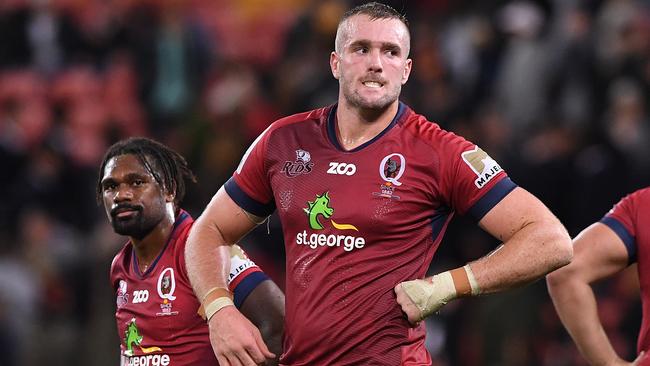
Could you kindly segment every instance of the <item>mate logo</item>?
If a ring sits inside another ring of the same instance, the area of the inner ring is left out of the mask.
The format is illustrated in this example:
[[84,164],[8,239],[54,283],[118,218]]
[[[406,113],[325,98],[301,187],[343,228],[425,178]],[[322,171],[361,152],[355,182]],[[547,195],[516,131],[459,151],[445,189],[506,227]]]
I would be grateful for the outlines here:
[[301,149],[295,150],[296,156],[295,161],[286,161],[280,171],[288,177],[294,177],[298,175],[304,174],[308,174],[312,171],[314,164],[311,160],[310,152]]
[[467,164],[478,177],[474,182],[477,188],[482,188],[502,170],[498,163],[490,157],[487,153],[477,146],[473,149],[462,153],[461,156],[466,164]]
[[125,331],[124,340],[124,344],[126,349],[124,352],[125,356],[134,356],[134,346],[138,346],[144,354],[155,352],[158,351],[162,351],[162,349],[156,346],[144,348],[141,344],[144,338],[141,334],[136,324],[136,319],[132,318],[127,324]]
[[[362,249],[365,245],[365,238],[348,235],[340,235],[316,233],[309,234],[306,229],[296,234],[296,244],[301,245],[305,245],[312,249],[316,249],[319,247],[341,247],[348,252],[357,249]],[[307,215],[309,227],[313,230],[322,230],[326,227],[321,223],[320,219],[330,219],[330,223],[335,229],[342,230],[350,230],[359,231],[353,224],[340,224],[331,219],[335,212],[334,208],[330,206],[330,197],[328,191],[316,196],[315,201],[308,201],[307,208],[302,208]]]

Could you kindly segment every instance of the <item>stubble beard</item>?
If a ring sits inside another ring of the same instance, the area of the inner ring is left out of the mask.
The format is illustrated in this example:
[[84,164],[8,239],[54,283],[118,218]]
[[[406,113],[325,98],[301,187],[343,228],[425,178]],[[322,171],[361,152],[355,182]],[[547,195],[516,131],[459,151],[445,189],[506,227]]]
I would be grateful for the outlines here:
[[142,210],[138,210],[134,216],[125,220],[114,217],[111,223],[115,232],[120,235],[128,236],[136,239],[141,240],[149,234],[161,221],[164,217],[164,215],[149,215],[148,217],[144,215]]
[[397,86],[396,90],[390,91],[378,99],[368,100],[359,94],[360,93],[352,88],[352,83],[345,83],[343,88],[343,96],[349,105],[356,108],[366,110],[386,110],[391,104],[397,100],[401,90],[401,85]]

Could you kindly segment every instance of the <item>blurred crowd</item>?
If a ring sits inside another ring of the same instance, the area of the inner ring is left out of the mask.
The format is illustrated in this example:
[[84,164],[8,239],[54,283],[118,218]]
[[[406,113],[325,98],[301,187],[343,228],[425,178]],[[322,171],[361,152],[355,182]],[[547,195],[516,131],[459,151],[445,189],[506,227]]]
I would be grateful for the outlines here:
[[[184,207],[196,216],[232,172],[246,147],[276,118],[336,102],[338,87],[330,72],[328,62],[339,16],[358,0],[1,0],[0,5],[0,161],[2,201],[0,205],[0,365],[117,365],[119,349],[113,314],[116,300],[107,280],[110,261],[124,241],[113,233],[95,197],[97,170],[105,149],[119,139],[140,134],[157,138],[185,155],[200,181],[190,188]],[[537,195],[557,214],[572,235],[604,215],[621,196],[650,183],[650,2],[642,0],[546,0],[540,1],[398,0],[385,2],[405,13],[411,22],[413,71],[401,100],[440,125],[477,143],[502,165],[515,182]],[[426,323],[430,333],[426,344],[440,365],[584,365],[555,313],[542,280],[532,286],[500,295],[456,301]],[[636,272],[632,267],[620,277],[597,285],[601,318],[617,350],[632,359],[641,317]],[[486,254],[499,244],[468,219],[460,218],[451,226],[431,267],[431,272],[452,268]],[[274,218],[254,232],[242,243],[251,256],[281,285],[284,281],[284,252],[278,219]]]

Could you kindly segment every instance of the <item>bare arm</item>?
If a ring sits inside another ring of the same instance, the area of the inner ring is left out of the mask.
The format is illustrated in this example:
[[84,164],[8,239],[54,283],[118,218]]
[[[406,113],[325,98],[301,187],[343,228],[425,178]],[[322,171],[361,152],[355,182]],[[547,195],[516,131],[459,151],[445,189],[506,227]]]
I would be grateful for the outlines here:
[[[227,245],[232,245],[256,226],[251,216],[240,208],[229,196],[222,187],[215,195],[193,227],[188,238],[185,252],[188,275],[197,298],[203,299],[210,289],[216,287],[227,288],[227,281],[230,264],[230,253]],[[227,306],[222,308],[208,320],[211,342],[220,365],[253,365],[262,363],[267,358],[274,358],[262,340],[259,330],[233,306]]]
[[616,354],[603,328],[597,313],[597,305],[593,290],[590,285],[594,281],[605,278],[626,268],[628,264],[628,254],[623,242],[613,230],[601,223],[595,223],[580,233],[574,240],[575,256],[571,264],[552,273],[547,276],[548,289],[560,319],[572,337],[582,354],[591,365],[631,365]]
[[[241,306],[242,313],[256,325],[260,329],[263,339],[273,353],[280,355],[282,351],[282,338],[284,330],[285,306],[285,298],[283,293],[277,285],[270,279],[259,284],[248,296]],[[277,358],[267,362],[266,365],[277,365],[279,360]]]
[[542,277],[547,273],[570,262],[572,254],[570,237],[558,219],[534,196],[521,188],[516,188],[505,197],[484,216],[479,223],[482,228],[497,238],[503,241],[503,245],[490,254],[464,267],[449,271],[421,280],[407,281],[397,285],[395,289],[397,300],[411,322],[416,323],[457,297],[502,291],[523,285]]
[[545,205],[533,195],[521,188],[516,188],[483,217],[479,224],[484,229],[504,244],[491,254],[471,263],[470,265],[482,293],[491,293],[509,289],[529,283],[560,267],[570,263],[572,256],[572,248],[570,238],[564,227]]

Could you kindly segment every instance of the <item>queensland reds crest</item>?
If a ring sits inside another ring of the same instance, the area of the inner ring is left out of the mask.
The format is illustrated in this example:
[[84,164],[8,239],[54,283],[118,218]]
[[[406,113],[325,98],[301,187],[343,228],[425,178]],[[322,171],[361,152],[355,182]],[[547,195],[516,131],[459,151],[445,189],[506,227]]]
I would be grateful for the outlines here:
[[172,268],[168,267],[159,275],[157,287],[159,297],[163,299],[170,300],[174,300],[177,298],[173,295],[174,293],[176,284],[175,281],[174,272]]
[[394,153],[384,157],[380,164],[380,170],[379,168],[380,175],[384,181],[391,183],[392,185],[399,186],[403,184],[399,180],[402,176],[406,167],[406,163],[405,159],[403,155],[398,153]]
[[379,173],[384,182],[380,187],[381,192],[373,192],[373,195],[399,200],[401,198],[393,193],[396,188],[403,184],[399,181],[403,175],[406,168],[406,160],[402,154],[398,153],[393,153],[384,157],[379,164]]

